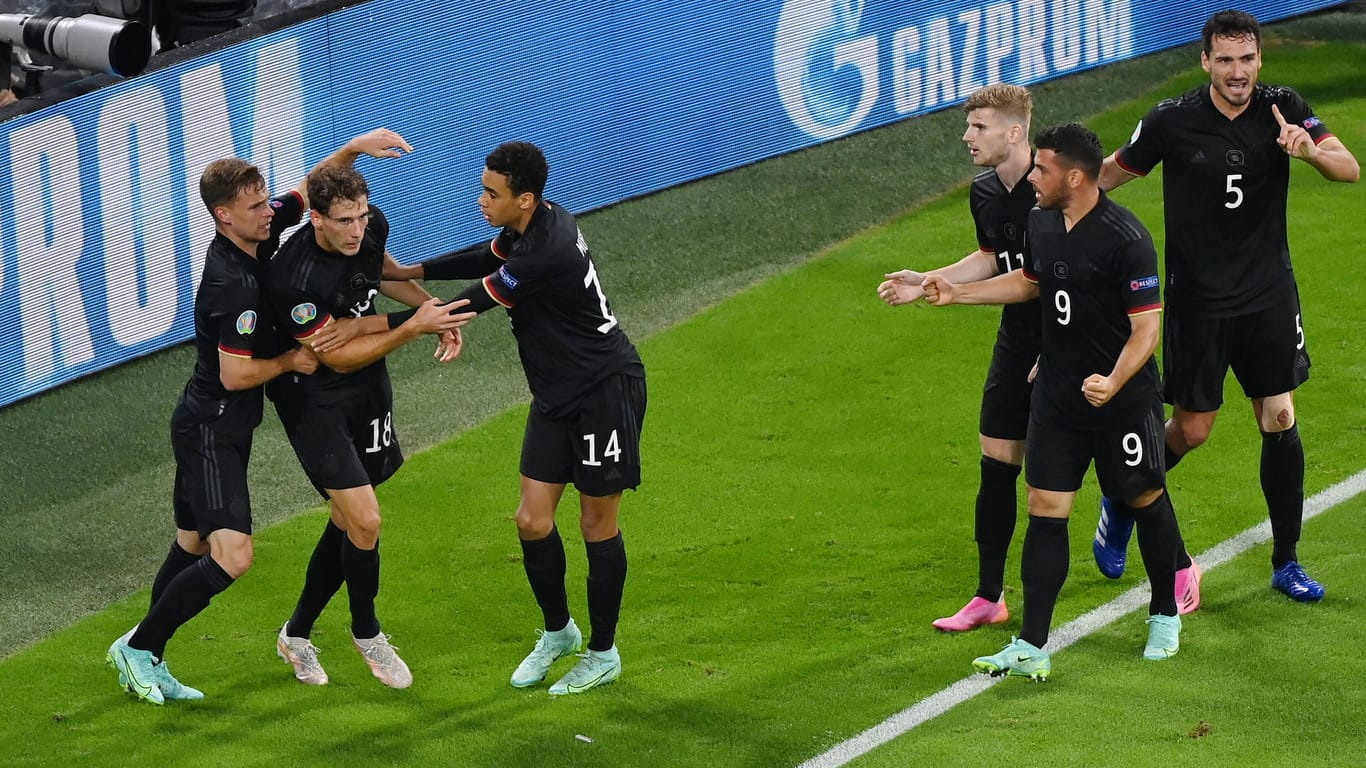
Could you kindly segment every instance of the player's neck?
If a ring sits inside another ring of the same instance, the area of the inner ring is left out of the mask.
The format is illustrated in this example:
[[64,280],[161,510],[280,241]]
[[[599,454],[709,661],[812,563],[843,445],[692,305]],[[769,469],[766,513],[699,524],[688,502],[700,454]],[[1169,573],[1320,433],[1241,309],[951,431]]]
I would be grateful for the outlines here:
[[999,179],[1008,191],[1013,191],[1018,184],[1025,183],[1024,178],[1032,164],[1032,154],[1029,150],[1027,145],[1022,145],[1021,151],[1011,153],[1005,161],[995,167]]
[[1240,106],[1232,104],[1222,97],[1222,96],[1215,87],[1211,84],[1208,86],[1210,99],[1217,110],[1230,121],[1235,119],[1243,113],[1251,103],[1251,99]]
[[534,216],[536,211],[542,207],[549,207],[547,203],[543,200],[539,200],[533,205],[531,209],[522,214],[511,227],[520,235],[524,234]]
[[232,242],[236,247],[248,256],[255,259],[257,255],[257,247],[259,243],[255,241],[247,241],[237,236],[230,231],[226,231],[220,228],[217,231]]
[[1099,202],[1100,196],[1099,187],[1093,185],[1076,190],[1062,209],[1066,230],[1070,232],[1078,222],[1095,209]]

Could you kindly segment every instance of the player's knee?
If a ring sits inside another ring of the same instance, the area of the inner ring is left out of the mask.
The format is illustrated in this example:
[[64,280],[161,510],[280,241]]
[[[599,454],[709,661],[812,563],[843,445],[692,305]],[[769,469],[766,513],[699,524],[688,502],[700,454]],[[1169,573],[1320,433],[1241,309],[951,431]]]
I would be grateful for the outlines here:
[[380,536],[382,522],[380,512],[377,509],[360,514],[354,515],[350,518],[346,529],[347,535],[356,546],[363,549],[370,549],[374,547]]
[[538,514],[524,506],[520,506],[515,516],[519,537],[524,540],[531,541],[542,539],[549,536],[554,524],[553,515],[549,516]]
[[1177,428],[1179,438],[1187,451],[1197,448],[1208,440],[1212,425],[1201,421],[1189,420],[1178,423]]
[[249,538],[243,542],[226,547],[222,551],[216,554],[214,558],[225,572],[234,579],[238,579],[248,571],[254,561],[254,549]]
[[580,525],[581,531],[586,541],[598,541],[607,539],[616,535],[618,528],[618,518],[616,514],[601,513],[590,515],[585,513],[581,516]]
[[1295,418],[1293,407],[1283,406],[1263,410],[1261,428],[1265,432],[1281,432],[1287,430],[1294,425]]

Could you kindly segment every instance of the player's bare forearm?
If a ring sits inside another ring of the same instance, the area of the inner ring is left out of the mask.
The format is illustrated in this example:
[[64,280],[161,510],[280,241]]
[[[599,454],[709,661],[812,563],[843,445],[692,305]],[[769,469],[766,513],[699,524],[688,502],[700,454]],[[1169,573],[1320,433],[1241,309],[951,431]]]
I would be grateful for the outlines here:
[[931,271],[931,274],[937,274],[942,275],[954,283],[961,284],[989,279],[999,274],[995,256],[978,249],[952,264]]
[[1098,182],[1101,189],[1108,192],[1138,177],[1124,169],[1118,163],[1114,152],[1104,160]]
[[421,264],[406,266],[400,264],[386,249],[382,271],[382,279],[399,281],[423,279],[424,275]]
[[1329,137],[1319,144],[1312,154],[1303,159],[1311,165],[1328,181],[1355,183],[1360,179],[1360,168],[1357,159],[1336,137]]
[[1154,355],[1160,336],[1160,311],[1156,310],[1130,316],[1131,334],[1109,375],[1110,379],[1115,382],[1115,390],[1122,388],[1147,362]]
[[[379,360],[421,334],[408,322],[394,328],[355,337],[336,349],[317,353],[321,363],[340,373],[351,373]],[[301,343],[308,344],[308,339],[300,339]]]
[[316,360],[310,351],[296,348],[273,358],[243,358],[219,353],[220,381],[227,391],[243,391],[262,385],[281,375],[296,370],[305,373],[312,373],[316,368]]
[[1039,285],[1025,278],[1023,272],[1017,270],[984,280],[958,285],[952,303],[963,304],[986,304],[995,305],[1020,303],[1036,298],[1039,294]]
[[381,281],[380,292],[384,295],[411,307],[418,307],[431,297],[430,293],[413,280],[391,280],[385,279]]
[[[375,157],[400,157],[413,149],[400,134],[388,129],[379,128],[354,137],[333,153],[318,163],[313,170],[326,166],[351,166],[358,157],[363,154]],[[299,182],[295,190],[308,205],[307,186],[307,177]]]

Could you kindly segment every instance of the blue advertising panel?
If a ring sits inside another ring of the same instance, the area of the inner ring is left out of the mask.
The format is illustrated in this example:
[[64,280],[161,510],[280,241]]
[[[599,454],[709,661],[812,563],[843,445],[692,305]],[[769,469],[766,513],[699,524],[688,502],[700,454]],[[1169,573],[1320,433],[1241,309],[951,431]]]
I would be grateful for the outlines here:
[[[524,138],[545,148],[552,168],[546,195],[574,211],[588,210],[955,104],[989,82],[1034,83],[1193,41],[1206,17],[1227,3],[1118,0],[794,0],[725,4],[701,0],[625,4],[610,0],[536,6],[491,0],[436,4],[373,0],[193,58],[0,123],[0,168],[9,171],[0,199],[0,405],[189,338],[194,293],[214,227],[198,197],[197,176],[213,158],[236,155],[257,163],[275,190],[289,189],[318,161],[351,136],[381,125],[399,131],[416,147],[407,158],[358,163],[392,222],[391,250],[406,263],[493,235],[475,207],[483,156],[501,141]],[[1341,3],[1255,1],[1240,4],[1266,22]]]

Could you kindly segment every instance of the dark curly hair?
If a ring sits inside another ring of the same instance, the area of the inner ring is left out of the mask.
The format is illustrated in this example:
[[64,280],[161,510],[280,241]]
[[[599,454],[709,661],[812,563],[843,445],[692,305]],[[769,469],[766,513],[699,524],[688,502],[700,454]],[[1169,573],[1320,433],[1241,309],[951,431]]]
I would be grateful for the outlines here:
[[512,141],[501,144],[486,156],[485,164],[487,169],[507,177],[511,191],[515,195],[531,192],[538,200],[542,197],[548,174],[548,165],[541,149],[532,143],[520,141]]

